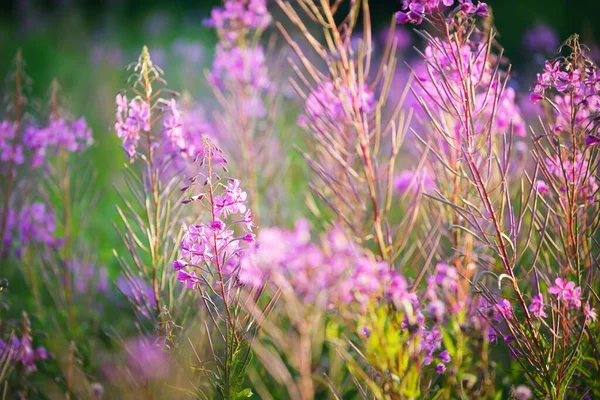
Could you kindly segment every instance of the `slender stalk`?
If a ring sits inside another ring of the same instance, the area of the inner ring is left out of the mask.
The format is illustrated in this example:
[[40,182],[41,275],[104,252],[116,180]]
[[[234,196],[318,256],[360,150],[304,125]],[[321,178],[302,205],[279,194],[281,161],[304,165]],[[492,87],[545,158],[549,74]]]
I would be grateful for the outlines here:
[[15,182],[15,166],[14,155],[16,151],[20,137],[23,114],[23,106],[25,100],[23,96],[23,85],[24,81],[23,60],[21,50],[18,50],[16,57],[15,84],[14,115],[14,135],[12,145],[12,156],[8,163],[6,187],[3,194],[2,211],[0,218],[0,259],[8,255],[4,245],[4,239],[6,232],[8,220],[9,204]]

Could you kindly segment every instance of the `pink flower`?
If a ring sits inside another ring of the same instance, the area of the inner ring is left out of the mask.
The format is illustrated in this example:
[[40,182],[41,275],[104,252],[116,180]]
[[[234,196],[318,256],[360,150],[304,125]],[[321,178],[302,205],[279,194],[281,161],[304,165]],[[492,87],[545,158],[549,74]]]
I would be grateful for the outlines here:
[[541,293],[540,293],[534,296],[533,296],[529,309],[529,311],[537,318],[545,318],[548,316],[547,315],[544,310],[544,306],[543,297]]
[[589,302],[586,301],[585,305],[584,306],[584,314],[586,321],[586,322],[591,321],[591,322],[595,322],[597,318],[597,314],[595,309],[590,306]]
[[558,300],[568,303],[570,309],[581,307],[581,288],[575,286],[575,283],[561,278],[556,278],[554,286],[550,287],[548,291],[552,294],[556,295]]

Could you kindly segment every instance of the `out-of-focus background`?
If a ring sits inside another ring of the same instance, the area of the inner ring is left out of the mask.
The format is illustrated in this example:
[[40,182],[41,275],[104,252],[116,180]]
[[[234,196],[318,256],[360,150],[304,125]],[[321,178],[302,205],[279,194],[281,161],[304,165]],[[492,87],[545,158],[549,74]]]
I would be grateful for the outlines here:
[[[98,172],[97,184],[102,196],[88,230],[93,232],[93,241],[100,243],[117,242],[113,226],[107,222],[115,216],[116,193],[113,188],[124,159],[112,127],[114,115],[114,98],[127,75],[122,69],[129,63],[135,61],[143,45],[149,46],[153,60],[164,69],[170,88],[180,91],[187,90],[196,100],[208,95],[204,73],[211,63],[216,36],[203,22],[209,15],[211,7],[220,2],[211,0],[153,0],[137,1],[115,0],[100,1],[48,0],[17,0],[0,2],[0,75],[6,76],[17,50],[21,49],[27,62],[27,71],[33,81],[31,96],[43,102],[53,77],[58,79],[68,100],[68,108],[76,115],[84,115],[94,130],[95,145],[87,152]],[[600,25],[596,22],[600,11],[600,2],[595,0],[489,0],[506,54],[514,65],[515,84],[526,85],[527,79],[518,79],[519,75],[531,77],[535,67],[551,54],[532,50],[528,37],[537,28],[536,38],[546,38],[547,45],[556,47],[572,33],[577,32],[594,53],[599,51],[595,45],[600,37]],[[373,0],[371,4],[376,30],[388,26],[395,11],[400,10],[400,2],[395,0]],[[114,264],[111,247],[102,245],[99,262]],[[416,35],[410,33],[416,46],[420,44]]]

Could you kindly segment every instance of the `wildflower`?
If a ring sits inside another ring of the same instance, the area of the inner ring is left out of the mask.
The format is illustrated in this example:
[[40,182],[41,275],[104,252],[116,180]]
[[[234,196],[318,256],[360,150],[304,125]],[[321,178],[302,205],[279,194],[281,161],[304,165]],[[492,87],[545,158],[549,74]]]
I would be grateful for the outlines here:
[[523,41],[526,48],[531,51],[542,53],[554,53],[559,46],[559,38],[555,30],[549,26],[544,24],[539,23],[525,32]]
[[[394,29],[392,36],[392,40],[395,41],[397,51],[405,51],[409,49],[412,43],[412,38],[408,30],[398,27]],[[380,42],[385,45],[389,37],[390,33],[390,28],[385,28],[380,31],[378,35]]]
[[537,293],[539,294],[533,296],[529,309],[530,312],[537,318],[545,318],[548,316],[547,315],[544,310],[544,301],[543,296],[541,293]]
[[123,141],[122,145],[126,152],[126,154],[131,160],[135,157],[137,145],[139,141],[141,132],[148,132],[150,129],[150,110],[148,104],[144,102],[140,99],[136,98],[128,102],[127,96],[119,94],[116,98],[117,108],[115,127],[117,135]]
[[173,261],[173,269],[177,271],[181,270],[182,269],[187,266],[187,263],[184,261],[180,259]]
[[513,398],[517,400],[528,400],[532,398],[533,397],[533,393],[531,389],[527,386],[523,385],[520,385],[513,389]]
[[556,277],[555,282],[555,286],[550,287],[548,291],[552,294],[556,295],[557,299],[569,304],[567,305],[572,309],[581,307],[581,287],[576,287],[574,282],[568,281],[564,279]]
[[449,352],[447,350],[443,350],[438,356],[438,357],[442,362],[447,364],[448,363],[452,360],[451,359]]
[[49,359],[50,353],[43,347],[34,348],[31,341],[29,334],[24,334],[20,341],[16,336],[12,336],[11,340],[8,343],[0,339],[0,356],[4,357],[6,351],[11,351],[11,359],[13,362],[20,363],[25,369],[25,374],[30,374],[37,371],[36,361]]
[[177,279],[184,284],[186,288],[193,288],[198,284],[200,283],[200,280],[196,275],[194,271],[190,271],[190,272],[183,270],[179,270],[177,274]]
[[309,126],[319,132],[327,132],[332,130],[341,135],[344,126],[345,126],[351,121],[355,111],[354,104],[358,104],[358,112],[369,114],[375,110],[375,99],[373,91],[365,85],[361,90],[359,85],[355,82],[354,89],[345,85],[341,85],[336,82],[327,81],[312,90],[306,100],[304,114],[299,117],[299,124],[304,127]]
[[496,306],[497,309],[503,317],[507,319],[511,319],[513,317],[512,306],[508,300],[504,299],[503,299],[497,303]]
[[[454,0],[402,0],[402,11],[396,13],[396,17],[397,23],[402,24],[411,23],[417,25],[421,24],[427,16],[437,11],[441,11],[442,7],[449,7],[454,4]],[[459,0],[460,10],[467,15],[476,15],[485,17],[490,13],[486,3],[481,2],[476,5],[470,0]]]
[[446,366],[442,363],[438,363],[435,369],[436,373],[441,375],[442,374],[446,371]]
[[584,306],[584,314],[586,321],[587,322],[592,321],[590,322],[595,322],[597,317],[597,314],[595,309],[591,307],[588,301],[587,300]]
[[535,186],[537,190],[540,194],[547,194],[549,193],[549,189],[546,183],[542,180],[538,180],[535,182]]
[[600,137],[594,135],[588,134],[586,137],[585,142],[586,146],[594,146],[600,144]]
[[90,385],[90,387],[91,393],[94,398],[100,399],[104,397],[104,387],[101,383],[95,382]]
[[77,261],[72,261],[67,263],[67,267],[71,272],[73,276],[73,285],[76,292],[80,294],[106,293],[109,288],[108,274],[106,268],[92,263],[88,263]]
[[266,113],[266,109],[262,101],[261,96],[271,89],[271,83],[269,77],[263,48],[260,46],[242,48],[242,47],[227,48],[220,44],[217,47],[212,70],[209,79],[211,83],[221,90],[223,90],[228,87],[244,89],[244,109],[245,115],[252,117],[263,117]]
[[435,321],[440,323],[444,321],[444,316],[446,312],[446,308],[444,302],[443,302],[439,300],[434,300],[429,303],[428,307],[428,311]]
[[222,7],[216,7],[212,9],[211,16],[204,24],[216,28],[221,35],[223,39],[231,42],[236,41],[239,37],[240,33],[244,31],[244,28],[250,30],[263,30],[269,26],[272,20],[271,16],[268,12],[266,0],[226,0]]
[[394,180],[394,187],[401,193],[408,191],[414,193],[422,191],[425,193],[432,193],[437,187],[435,180],[431,173],[428,169],[424,168],[419,171],[414,171],[406,170],[401,172]]

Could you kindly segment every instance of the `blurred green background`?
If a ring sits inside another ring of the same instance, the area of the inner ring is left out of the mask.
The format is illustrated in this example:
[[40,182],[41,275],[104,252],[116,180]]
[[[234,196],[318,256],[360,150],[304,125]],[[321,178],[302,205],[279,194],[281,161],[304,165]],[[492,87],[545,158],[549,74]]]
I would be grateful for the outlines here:
[[[53,78],[57,77],[68,100],[68,107],[74,114],[85,116],[93,128],[96,144],[86,153],[98,171],[97,186],[102,198],[87,230],[91,239],[97,243],[102,243],[99,260],[107,264],[115,264],[111,246],[118,246],[119,241],[110,222],[115,216],[115,203],[119,202],[113,185],[118,185],[118,173],[125,161],[119,148],[119,142],[113,131],[114,98],[126,77],[123,67],[136,59],[143,44],[148,44],[155,61],[165,70],[169,87],[176,90],[188,89],[197,100],[208,94],[203,84],[205,71],[211,61],[215,34],[202,24],[217,1],[208,0],[132,1],[17,0],[0,4],[0,74],[6,77],[17,49],[21,48],[28,65],[27,71],[34,81],[31,96],[42,101],[47,97],[48,88]],[[600,13],[600,1],[593,0],[488,0],[494,11],[496,25],[501,35],[500,40],[516,69],[532,63],[532,55],[523,48],[523,33],[537,23],[545,23],[556,29],[561,41],[574,32],[580,33],[586,45],[594,45],[600,36],[600,25],[596,21]],[[400,2],[396,0],[372,0],[371,4],[375,25],[381,27],[388,25],[394,12],[399,10]]]

